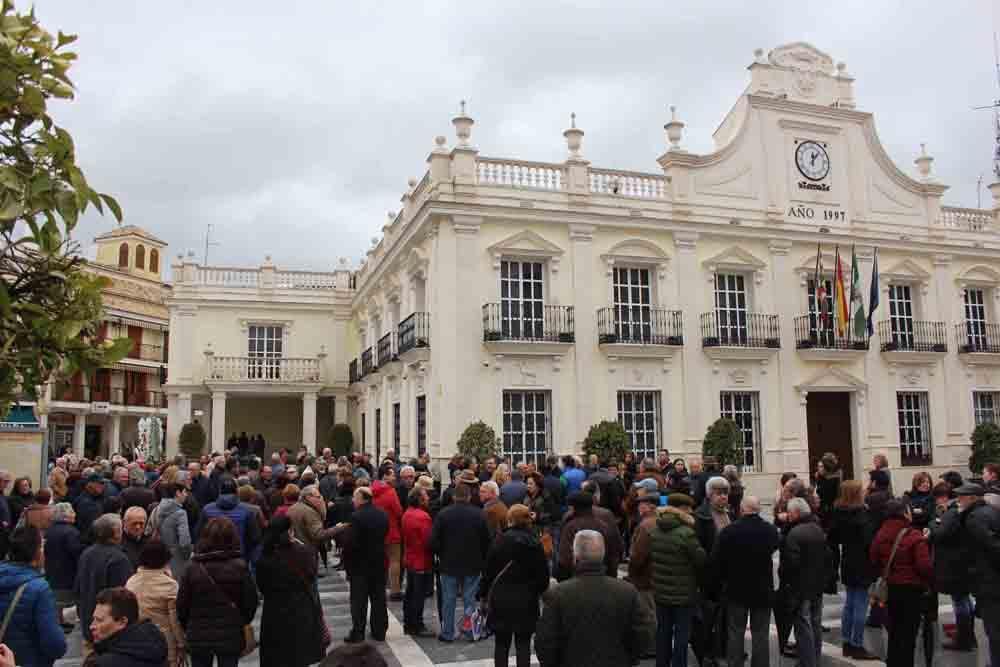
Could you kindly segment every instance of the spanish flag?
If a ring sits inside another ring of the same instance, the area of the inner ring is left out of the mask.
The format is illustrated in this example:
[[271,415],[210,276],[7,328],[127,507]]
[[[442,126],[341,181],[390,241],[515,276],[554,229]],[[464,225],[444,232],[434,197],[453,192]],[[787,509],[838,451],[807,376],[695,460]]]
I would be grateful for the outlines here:
[[845,337],[847,332],[847,328],[849,321],[849,316],[842,264],[839,255],[839,245],[837,245],[835,253],[834,310],[838,337]]

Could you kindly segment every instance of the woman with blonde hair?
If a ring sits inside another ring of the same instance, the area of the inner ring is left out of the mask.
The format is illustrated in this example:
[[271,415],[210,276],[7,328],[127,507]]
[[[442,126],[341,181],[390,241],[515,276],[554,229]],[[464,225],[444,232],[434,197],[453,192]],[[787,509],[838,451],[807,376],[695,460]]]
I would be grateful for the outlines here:
[[156,494],[157,502],[163,499],[162,491],[166,488],[167,485],[173,485],[177,483],[178,472],[179,470],[177,465],[168,465],[162,472],[160,476],[154,485],[154,490]]
[[138,570],[126,583],[125,587],[136,595],[139,604],[140,618],[151,620],[162,633],[166,641],[168,653],[168,667],[175,667],[186,664],[184,633],[179,624],[176,606],[179,584],[172,576],[169,567],[171,556],[170,550],[158,539],[145,543],[140,553]]
[[531,637],[535,630],[539,615],[539,599],[549,586],[549,572],[547,562],[541,543],[534,530],[530,508],[521,504],[514,504],[507,512],[506,523],[509,528],[497,536],[488,553],[484,574],[480,583],[479,597],[486,600],[495,631],[494,667],[507,667],[512,637],[514,641],[517,667],[529,667],[531,658]]
[[52,494],[52,504],[62,502],[68,495],[68,483],[67,485],[68,474],[62,467],[54,467],[48,477],[48,487]]
[[848,480],[840,483],[838,496],[833,505],[828,539],[828,543],[833,554],[835,567],[846,590],[846,598],[842,613],[843,656],[850,659],[871,660],[875,658],[864,646],[864,631],[869,599],[868,590],[876,575],[869,559],[869,551],[876,529],[864,504],[864,490],[860,481]]
[[502,463],[497,466],[494,472],[491,480],[497,484],[498,488],[502,488],[504,484],[510,481],[510,470],[508,464]]

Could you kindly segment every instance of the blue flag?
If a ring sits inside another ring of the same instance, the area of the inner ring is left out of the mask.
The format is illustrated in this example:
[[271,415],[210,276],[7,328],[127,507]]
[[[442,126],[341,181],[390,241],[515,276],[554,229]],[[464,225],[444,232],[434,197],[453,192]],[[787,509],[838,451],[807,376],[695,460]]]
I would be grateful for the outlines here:
[[867,320],[867,328],[869,337],[874,336],[874,326],[873,315],[879,304],[879,276],[877,254],[877,248],[874,248],[873,255],[873,261],[870,288],[869,308]]

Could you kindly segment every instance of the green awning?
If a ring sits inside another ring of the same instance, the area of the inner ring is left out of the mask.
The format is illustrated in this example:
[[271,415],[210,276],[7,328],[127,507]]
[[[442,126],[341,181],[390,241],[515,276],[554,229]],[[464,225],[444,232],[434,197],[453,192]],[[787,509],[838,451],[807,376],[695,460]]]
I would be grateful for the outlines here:
[[22,424],[27,424],[38,425],[38,420],[34,413],[32,406],[22,406],[14,405],[3,421]]

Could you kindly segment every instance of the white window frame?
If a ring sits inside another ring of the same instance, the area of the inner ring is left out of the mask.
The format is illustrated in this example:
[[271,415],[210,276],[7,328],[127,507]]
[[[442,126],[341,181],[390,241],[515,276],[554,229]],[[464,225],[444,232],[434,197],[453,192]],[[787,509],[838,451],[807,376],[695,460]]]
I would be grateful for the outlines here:
[[[617,403],[617,419],[624,429],[628,438],[629,448],[639,460],[647,457],[655,458],[661,442],[661,392],[657,390],[619,390],[616,397]],[[637,439],[643,440],[642,447],[637,443]],[[642,427],[637,425],[642,421]]]
[[[284,339],[285,331],[283,326],[279,324],[251,324],[247,327],[247,342],[248,358],[247,371],[249,379],[280,379],[280,364],[284,351]],[[267,343],[271,343],[270,350]]]
[[992,423],[1000,425],[1000,392],[989,390],[974,390],[972,393],[973,419],[973,425],[977,426],[982,423]]
[[[978,285],[970,285],[963,290],[963,305],[965,325],[965,344],[969,347],[969,351],[988,350],[989,339],[986,326],[990,320],[987,308],[989,289]],[[975,299],[970,299],[970,292],[978,294],[978,304]]]
[[[743,470],[747,472],[763,472],[763,456],[760,396],[760,391],[724,390],[720,392],[720,416],[731,419],[736,422],[741,434],[741,441],[740,445],[743,452]],[[751,443],[747,444],[747,435],[750,435]]]
[[[752,312],[752,292],[750,288],[753,276],[744,271],[720,270],[714,273],[712,292],[713,308],[716,320],[716,331],[721,345],[728,345],[732,344],[745,345],[749,337],[749,316]],[[720,295],[733,295],[737,298],[742,293],[743,300],[742,307],[738,304],[731,306],[727,303],[724,308],[720,306]],[[725,289],[720,290],[720,281],[724,278],[732,278],[732,287],[725,285]],[[734,314],[736,318],[736,324],[730,324],[730,314]],[[727,313],[725,325],[723,325],[722,311]],[[740,320],[739,313],[742,313],[742,324]],[[738,290],[735,283],[741,283]]]
[[833,346],[835,326],[834,322],[833,292],[834,279],[823,274],[820,278],[827,288],[826,298],[828,309],[828,325],[821,330],[819,321],[820,311],[816,299],[816,285],[815,276],[809,277],[806,282],[807,311],[809,316],[810,336],[815,336],[816,340],[827,346]]
[[[654,283],[656,276],[655,267],[631,265],[612,266],[612,305],[614,313],[615,333],[619,342],[651,341],[653,334],[653,312],[656,302],[656,296]],[[644,274],[646,284],[641,283]]]
[[[898,349],[914,349],[916,340],[915,323],[917,319],[917,301],[914,297],[915,286],[909,282],[897,281],[889,284],[888,289],[887,309],[889,316],[889,324],[892,341]],[[899,313],[901,306],[908,306],[908,312]]]
[[[500,261],[499,275],[500,325],[501,334],[505,337],[533,339],[543,339],[545,335],[545,307],[547,299],[548,286],[547,263],[543,259],[535,257],[526,258],[514,256],[503,256]],[[540,286],[540,296],[523,297],[525,285]],[[523,275],[525,265],[531,266],[533,274],[535,265],[539,266],[539,277],[532,276],[526,281]],[[533,317],[525,317],[525,304],[532,304],[532,311],[537,306],[539,310]],[[518,278],[511,278],[511,269],[513,265],[517,267]],[[514,304],[517,304],[518,316],[512,314]],[[530,335],[526,334],[526,323],[530,325]],[[517,291],[518,297],[511,296],[512,291]]]
[[902,466],[915,466],[930,465],[932,461],[932,440],[928,391],[899,391],[897,395],[897,422],[901,462]]
[[426,395],[420,395],[415,398],[415,407],[414,411],[416,438],[417,452],[418,456],[427,451],[427,406]]
[[[501,450],[504,457],[509,457],[514,463],[525,461],[539,463],[552,452],[552,403],[551,392],[547,390],[525,389],[504,389],[501,398],[501,409],[502,427]],[[540,414],[543,421],[541,430],[538,429],[537,419]],[[533,441],[530,451],[527,444],[529,436]],[[542,400],[542,409],[538,410],[537,401]],[[516,437],[520,437],[520,444],[515,446]],[[538,446],[538,438],[542,438],[542,447]],[[527,427],[531,420],[531,428]]]

